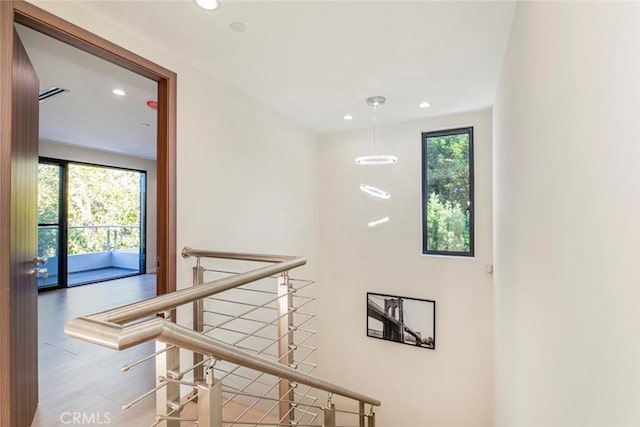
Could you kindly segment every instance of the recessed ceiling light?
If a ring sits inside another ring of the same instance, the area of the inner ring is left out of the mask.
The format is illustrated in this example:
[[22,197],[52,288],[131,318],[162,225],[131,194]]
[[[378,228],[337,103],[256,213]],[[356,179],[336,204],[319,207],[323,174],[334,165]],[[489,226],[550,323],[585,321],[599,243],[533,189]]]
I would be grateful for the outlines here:
[[120,89],[114,89],[113,88],[112,93],[119,96],[125,96],[126,94],[126,92],[124,90]]
[[219,8],[219,1],[215,0],[195,0],[197,5],[206,10],[215,10]]
[[344,116],[343,119],[349,121],[347,120],[351,120],[355,117],[352,115],[348,114]]
[[235,31],[236,32],[244,32],[246,31],[246,27],[243,23],[239,22],[232,22],[230,25],[231,30]]
[[431,106],[431,103],[424,101],[423,103],[422,101],[419,105],[420,108],[427,108]]
[[146,128],[150,127],[150,124],[148,123],[142,123],[143,128],[144,127],[148,127]]

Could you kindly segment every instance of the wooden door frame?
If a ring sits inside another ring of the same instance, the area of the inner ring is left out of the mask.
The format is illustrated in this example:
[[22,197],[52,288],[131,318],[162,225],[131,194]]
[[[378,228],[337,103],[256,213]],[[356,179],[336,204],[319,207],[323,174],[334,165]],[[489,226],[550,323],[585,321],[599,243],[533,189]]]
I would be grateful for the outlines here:
[[[158,262],[157,291],[158,295],[174,291],[176,287],[176,165],[176,104],[177,74],[86,30],[39,8],[23,0],[3,1],[2,16],[0,20],[3,29],[14,26],[6,24],[13,21],[21,24],[157,82],[158,90],[157,137],[157,251]],[[3,95],[2,104],[1,124],[10,123],[10,111],[5,111],[5,100]],[[0,139],[2,147],[6,146],[5,133],[3,131]],[[6,76],[2,73],[2,86],[10,88],[5,80]],[[7,224],[2,222],[0,233],[5,234]],[[3,203],[5,194],[2,190],[2,199]],[[3,38],[9,34],[2,34]]]
[[[157,135],[157,254],[158,258],[157,295],[174,291],[176,287],[176,95],[177,77],[175,73],[92,33],[22,0],[0,0],[0,38],[3,42],[0,51],[0,270],[0,300],[3,304],[9,304],[11,296],[10,261],[11,211],[12,106],[13,88],[12,78],[14,23],[19,23],[157,82],[158,90]],[[11,352],[10,328],[19,327],[10,323],[10,307],[0,306],[0,397],[0,427],[10,427],[10,414],[20,404],[12,393],[7,380],[12,369],[7,356]]]

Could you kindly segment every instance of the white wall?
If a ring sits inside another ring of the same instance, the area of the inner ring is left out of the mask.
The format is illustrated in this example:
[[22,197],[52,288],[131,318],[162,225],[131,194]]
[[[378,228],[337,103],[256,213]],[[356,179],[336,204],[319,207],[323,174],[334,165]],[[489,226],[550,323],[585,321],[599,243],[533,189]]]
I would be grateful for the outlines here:
[[640,425],[640,329],[639,325],[640,253],[640,82],[640,3],[522,2],[518,4],[494,110],[495,223],[496,417],[498,426],[573,427],[631,427]]
[[[309,258],[308,266],[291,273],[295,277],[314,278],[314,266],[316,262],[318,220],[317,207],[317,135],[290,121],[274,111],[260,105],[242,93],[223,84],[189,64],[154,40],[94,13],[86,3],[37,1],[37,5],[177,73],[177,253],[185,246],[206,249],[300,255]],[[177,270],[177,289],[191,287],[193,259],[185,260],[178,254]],[[189,307],[185,306],[178,313],[179,322],[190,324],[192,318]],[[188,352],[183,352],[183,367],[190,366]]]
[[107,166],[113,166],[147,171],[147,208],[146,265],[147,273],[154,273],[156,269],[156,240],[157,232],[156,219],[157,205],[156,190],[157,186],[156,175],[156,162],[152,160],[133,157],[111,152],[97,150],[46,140],[40,140],[39,151],[40,156],[58,159],[90,163]]
[[[392,194],[388,210],[390,222],[376,229],[368,229],[370,205],[359,189],[364,172],[354,164],[354,158],[361,153],[362,141],[366,139],[367,131],[337,133],[320,137],[320,211],[321,219],[320,250],[321,254],[318,315],[320,372],[326,378],[380,399],[384,405],[377,411],[379,425],[408,427],[437,426],[491,426],[493,417],[493,296],[491,275],[485,272],[485,264],[492,263],[491,112],[487,110],[394,125],[388,129],[387,140],[392,142],[400,162],[388,168],[386,186]],[[475,126],[476,258],[422,256],[421,214],[421,132]],[[366,291],[436,300],[436,351],[366,337]],[[382,215],[382,209],[373,215]]]
[[[307,255],[312,265],[316,257],[317,229],[317,136],[215,79],[192,66],[173,52],[166,50],[160,43],[93,12],[91,8],[100,4],[36,1],[37,5],[177,73],[178,77],[177,128],[177,243],[179,251],[185,245],[198,248]],[[190,285],[192,260],[178,259],[178,288]],[[303,275],[313,276],[311,268],[307,268]]]
[[318,207],[317,182],[317,135],[296,125],[269,109],[256,104],[239,92],[212,80],[199,82],[181,79],[179,89],[190,94],[189,101],[202,104],[202,108],[192,112],[187,126],[190,132],[201,127],[205,130],[200,134],[179,141],[179,167],[178,182],[179,246],[185,244],[193,247],[250,252],[277,253],[306,256],[310,264],[304,275],[313,278],[312,267],[316,260]]

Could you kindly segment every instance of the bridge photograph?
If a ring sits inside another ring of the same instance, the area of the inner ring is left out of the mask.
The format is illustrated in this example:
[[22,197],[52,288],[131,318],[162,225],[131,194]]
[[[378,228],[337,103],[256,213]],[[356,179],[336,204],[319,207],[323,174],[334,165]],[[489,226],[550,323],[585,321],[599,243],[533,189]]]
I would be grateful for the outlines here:
[[367,293],[367,336],[430,349],[435,349],[435,301],[374,293]]

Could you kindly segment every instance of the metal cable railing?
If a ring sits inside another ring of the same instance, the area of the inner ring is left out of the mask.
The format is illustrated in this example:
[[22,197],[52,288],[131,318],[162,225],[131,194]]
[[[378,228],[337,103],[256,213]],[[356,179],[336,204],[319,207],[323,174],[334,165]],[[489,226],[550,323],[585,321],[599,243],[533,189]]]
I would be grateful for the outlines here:
[[[311,313],[298,314],[300,308],[315,301],[315,297],[299,294],[302,290],[313,285],[314,281],[289,278],[289,281],[298,283],[297,287],[290,287],[286,292],[271,290],[276,283],[268,279],[278,279],[277,276],[236,289],[236,291],[246,291],[258,294],[249,297],[249,302],[243,292],[235,292],[222,298],[217,296],[207,298],[206,303],[216,309],[204,309],[205,313],[215,316],[221,320],[213,326],[205,320],[205,331],[216,334],[221,331],[230,332],[227,342],[235,346],[259,355],[267,355],[280,362],[290,361],[289,366],[296,368],[300,365],[309,366],[307,373],[316,368],[316,364],[305,361],[315,352],[316,347],[303,345],[306,341],[314,335],[316,331],[310,331],[300,341],[292,340],[288,347],[280,349],[280,353],[272,351],[279,341],[294,333],[291,329],[296,327],[296,316],[314,317]],[[265,373],[257,373],[254,377],[240,376],[248,381],[240,387],[227,390],[223,407],[241,396],[254,398],[246,404],[246,408],[231,421],[228,426],[240,425],[246,421],[245,416],[260,405],[265,414],[256,422],[265,422],[281,404],[288,404],[289,408],[279,418],[278,422],[284,422],[288,418],[292,418],[298,423],[304,423],[307,415],[311,418],[311,422],[317,418],[318,413],[310,413],[310,407],[303,411],[298,408],[295,401],[278,396],[279,380],[269,382],[264,380]],[[287,332],[281,336],[276,327],[283,318],[288,317],[291,312],[293,317],[291,325],[287,325]],[[290,295],[294,297],[284,313],[280,312],[279,300]],[[237,271],[223,270],[203,267],[204,273],[231,274],[238,274]],[[311,399],[318,400],[315,396],[308,396],[314,389],[308,388],[305,394],[297,396],[298,400]],[[222,374],[221,380],[237,374],[238,366]],[[295,386],[291,386],[282,394],[295,397]],[[243,327],[227,327],[239,321],[247,322]],[[247,390],[255,389],[257,384],[263,393],[248,393]],[[265,401],[277,402],[267,409],[263,405]],[[299,350],[305,350],[306,354],[300,357],[295,354]],[[260,342],[247,343],[252,338],[258,338]],[[250,326],[251,322],[260,326],[256,329]],[[265,286],[257,288],[261,283]]]
[[[314,337],[316,332],[311,325],[315,316],[312,307],[316,299],[311,293],[314,281],[290,277],[288,271],[306,263],[304,259],[285,256],[206,251],[184,248],[183,257],[196,257],[196,265],[193,269],[193,287],[92,315],[71,320],[65,329],[68,335],[94,343],[121,350],[155,338],[164,348],[122,367],[123,372],[154,359],[158,369],[157,386],[122,406],[126,410],[148,397],[155,396],[159,412],[152,426],[183,427],[188,423],[202,427],[263,426],[315,426],[336,427],[339,414],[358,417],[357,423],[350,426],[374,426],[375,418],[372,407],[380,405],[379,401],[309,375],[316,369]],[[210,259],[273,263],[267,266],[244,272],[218,266],[203,265]],[[171,322],[171,310],[187,304],[193,307],[193,324],[189,328]],[[333,393],[354,400],[359,404],[357,411],[337,410],[331,400]],[[328,393],[327,406],[319,405],[318,391]],[[186,351],[191,351],[190,364],[179,356]],[[162,313],[164,317],[148,318],[157,313]],[[371,407],[370,413],[365,413],[365,404]]]

